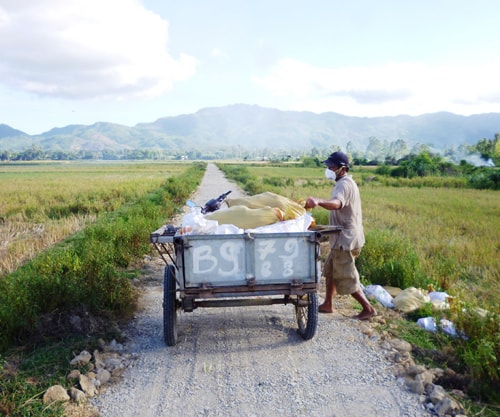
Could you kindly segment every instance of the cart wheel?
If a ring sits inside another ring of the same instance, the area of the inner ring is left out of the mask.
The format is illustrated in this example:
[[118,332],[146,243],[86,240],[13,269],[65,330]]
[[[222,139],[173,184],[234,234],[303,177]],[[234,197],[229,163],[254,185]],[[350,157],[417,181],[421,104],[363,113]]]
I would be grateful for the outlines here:
[[295,308],[296,315],[298,326],[298,332],[304,340],[309,340],[315,335],[318,319],[318,299],[316,293],[310,293],[298,298],[298,302]]
[[176,288],[175,270],[173,265],[166,265],[164,276],[164,282],[163,289],[164,287],[163,309],[163,326],[165,343],[169,346],[174,346],[177,341],[177,311]]

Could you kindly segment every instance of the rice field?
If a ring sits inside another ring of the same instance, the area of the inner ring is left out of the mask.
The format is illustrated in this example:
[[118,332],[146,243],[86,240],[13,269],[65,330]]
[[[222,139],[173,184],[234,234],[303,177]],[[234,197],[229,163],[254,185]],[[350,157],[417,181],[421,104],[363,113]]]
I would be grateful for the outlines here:
[[12,271],[38,253],[80,230],[87,224],[95,220],[101,213],[114,211],[122,205],[135,200],[157,188],[170,176],[178,174],[191,165],[184,163],[134,162],[37,162],[35,163],[14,163],[0,164],[0,276]]
[[[363,207],[364,225],[366,234],[375,229],[390,230],[411,242],[428,277],[439,286],[458,295],[462,295],[482,306],[487,306],[499,312],[500,290],[500,195],[498,191],[440,187],[431,187],[387,186],[373,179],[372,170],[356,168],[350,171],[360,188]],[[262,180],[266,189],[286,196],[295,200],[301,200],[311,195],[328,198],[333,184],[324,178],[324,168],[256,166],[248,165],[249,172]],[[434,183],[439,183],[440,179],[435,179]]]

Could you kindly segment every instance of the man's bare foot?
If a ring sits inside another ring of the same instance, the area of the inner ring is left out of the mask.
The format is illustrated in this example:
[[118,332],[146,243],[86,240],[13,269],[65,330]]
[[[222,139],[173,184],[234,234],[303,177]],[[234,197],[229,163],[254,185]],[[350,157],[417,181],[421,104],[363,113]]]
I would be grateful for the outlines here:
[[365,310],[361,311],[358,315],[353,316],[354,319],[360,320],[362,321],[369,320],[371,317],[376,316],[377,313],[375,309],[372,308],[371,310]]
[[321,313],[333,313],[333,311],[334,311],[332,306],[325,303],[324,303],[319,306],[318,311]]

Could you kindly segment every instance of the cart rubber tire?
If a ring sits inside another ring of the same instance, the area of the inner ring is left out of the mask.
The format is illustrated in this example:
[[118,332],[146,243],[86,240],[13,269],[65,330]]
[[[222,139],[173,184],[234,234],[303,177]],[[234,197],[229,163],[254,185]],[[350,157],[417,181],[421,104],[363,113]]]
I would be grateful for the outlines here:
[[307,300],[307,306],[302,306],[296,305],[295,309],[298,327],[298,332],[301,337],[305,340],[309,340],[313,338],[316,332],[317,325],[318,321],[318,300],[317,293],[309,293],[301,297]]
[[173,265],[167,265],[165,269],[164,278],[164,283],[163,287],[164,291],[163,306],[163,321],[164,339],[167,346],[175,346],[177,342],[177,311],[176,288],[176,283],[175,270]]

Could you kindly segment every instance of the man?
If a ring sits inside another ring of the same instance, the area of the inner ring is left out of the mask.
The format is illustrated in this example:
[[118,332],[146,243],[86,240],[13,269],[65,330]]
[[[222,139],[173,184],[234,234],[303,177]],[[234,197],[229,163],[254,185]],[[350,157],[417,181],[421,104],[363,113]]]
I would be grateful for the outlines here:
[[330,211],[329,224],[343,226],[343,231],[330,235],[330,244],[331,250],[324,266],[324,273],[326,280],[326,298],[319,308],[319,312],[326,313],[333,313],[333,297],[336,292],[341,295],[351,294],[362,307],[362,311],[357,315],[353,317],[359,320],[367,320],[377,313],[365,296],[361,288],[359,274],[355,265],[355,260],[359,255],[365,242],[362,220],[361,200],[358,188],[351,175],[347,174],[349,170],[349,161],[347,155],[341,152],[334,152],[323,162],[326,166],[325,177],[337,181],[328,200],[310,196],[306,201],[306,208],[322,207]]

